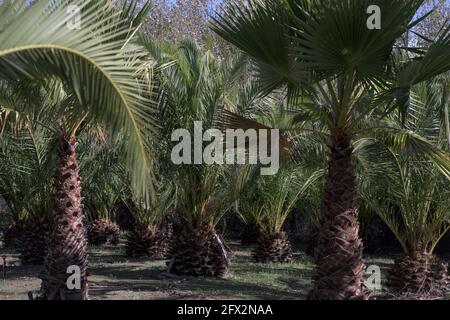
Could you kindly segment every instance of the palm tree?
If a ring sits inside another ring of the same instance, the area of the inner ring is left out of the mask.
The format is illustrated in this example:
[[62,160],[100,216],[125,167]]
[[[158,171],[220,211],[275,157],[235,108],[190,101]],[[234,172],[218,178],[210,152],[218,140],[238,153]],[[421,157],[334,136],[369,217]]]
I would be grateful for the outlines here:
[[399,168],[397,175],[393,176],[388,188],[373,194],[367,197],[371,206],[379,215],[393,233],[403,248],[404,254],[396,260],[391,272],[388,284],[395,294],[407,295],[411,294],[416,297],[444,297],[448,290],[448,276],[447,265],[440,262],[437,256],[433,255],[434,248],[450,228],[450,206],[448,200],[450,193],[448,186],[448,180],[439,175],[433,168],[425,167],[397,157]]
[[[403,248],[404,254],[396,260],[391,272],[389,284],[395,294],[410,295],[417,297],[444,297],[448,290],[448,281],[447,266],[441,263],[433,253],[436,246],[450,228],[449,179],[428,161],[419,161],[409,146],[399,151],[383,141],[366,141],[360,152],[371,154],[370,148],[376,150],[378,158],[375,162],[381,163],[379,159],[383,158],[383,170],[376,169],[376,163],[370,165],[374,173],[361,188],[361,196],[387,225]],[[404,122],[398,117],[390,117],[391,126],[404,127],[413,134],[421,135],[438,147],[446,144],[445,126],[442,126],[442,102],[446,97],[445,89],[441,87],[441,78],[433,81],[414,86],[411,92],[411,105]],[[409,145],[414,142],[405,137],[396,143]],[[448,84],[448,78],[442,80]]]
[[173,205],[175,196],[175,191],[171,184],[166,181],[160,181],[157,193],[157,200],[149,206],[146,206],[135,198],[131,203],[127,203],[135,219],[132,229],[128,231],[125,251],[127,256],[136,258],[146,256],[155,259],[164,259],[168,254],[171,247],[172,238],[171,221],[169,221],[168,212]]
[[[370,119],[378,131],[384,131],[377,122],[382,109],[393,110],[396,106],[401,112],[408,108],[410,86],[429,79],[450,69],[450,43],[449,28],[444,28],[442,33],[428,48],[413,48],[397,45],[397,40],[427,16],[422,17],[412,22],[422,2],[418,0],[386,0],[376,1],[382,12],[382,30],[372,30],[367,27],[367,8],[374,3],[367,0],[350,1],[334,0],[281,0],[251,1],[245,7],[235,3],[213,18],[212,29],[221,36],[251,56],[254,63],[254,70],[265,92],[281,87],[286,88],[293,108],[297,107],[307,112],[299,118],[319,121],[325,125],[329,134],[329,150],[328,169],[323,199],[323,221],[316,249],[316,277],[311,297],[317,299],[358,299],[366,297],[363,278],[365,268],[362,259],[363,244],[358,234],[359,229],[354,166],[352,162],[352,141],[361,129],[367,134],[374,132],[374,128],[361,128],[360,124]],[[400,52],[403,58],[399,64],[393,65],[393,58]],[[440,155],[440,164],[448,169],[449,161]],[[391,137],[399,132],[390,130]]]
[[[48,77],[58,77],[70,92],[74,92],[79,103],[79,113],[91,112],[90,117],[97,122],[105,124],[108,133],[126,132],[129,141],[126,145],[127,163],[130,169],[134,187],[147,201],[152,187],[149,157],[142,132],[153,129],[154,125],[151,115],[154,109],[154,103],[145,96],[148,84],[137,77],[137,71],[143,68],[139,59],[145,57],[146,53],[133,43],[133,31],[129,27],[130,23],[135,26],[136,22],[124,22],[125,14],[130,14],[127,9],[120,12],[113,9],[107,1],[65,1],[61,0],[53,1],[41,0],[28,7],[26,1],[18,1],[2,4],[1,18],[2,22],[0,56],[0,79],[17,79],[26,76],[36,79]],[[44,31],[56,29],[51,26],[65,26],[73,18],[67,14],[69,5],[78,5],[81,10],[83,25],[81,30],[61,27],[51,34]],[[19,37],[13,36],[24,29],[28,30]],[[132,8],[135,1],[131,1],[128,6]]]
[[[244,226],[244,232],[254,231],[249,235],[255,237],[254,242],[257,246],[254,256],[257,261],[290,261],[291,248],[287,235],[281,229],[294,205],[302,198],[301,208],[305,210],[310,220],[319,219],[315,209],[313,205],[306,207],[303,200],[315,198],[310,190],[317,187],[316,180],[322,176],[324,166],[323,159],[323,137],[310,128],[309,123],[303,124],[293,122],[294,113],[287,108],[287,102],[282,93],[276,92],[267,96],[261,95],[257,82],[249,76],[237,99],[228,109],[223,111],[220,118],[216,122],[218,127],[222,129],[276,129],[280,130],[281,164],[281,172],[272,177],[261,177],[255,173],[254,166],[245,167],[237,170],[238,179],[236,179],[235,192],[240,200],[237,209],[237,214]],[[293,166],[298,166],[298,170],[292,170]],[[245,243],[246,233],[241,241]]]
[[120,233],[120,227],[114,222],[115,208],[128,182],[120,159],[120,152],[123,148],[124,138],[120,137],[111,141],[105,132],[100,128],[94,128],[90,130],[84,130],[82,137],[79,139],[80,145],[78,149],[80,156],[79,160],[80,164],[80,174],[84,181],[82,191],[88,223],[87,225],[88,233],[88,242],[93,245],[110,244],[115,245],[119,243]]
[[[19,121],[2,121],[3,128],[0,141],[0,193],[10,210],[13,224],[8,230],[19,229],[18,239],[21,263],[25,265],[34,264],[43,264],[47,249],[46,239],[50,230],[51,210],[51,195],[53,191],[53,185],[49,179],[55,166],[54,152],[56,140],[46,128],[38,123],[46,123],[48,116],[44,114],[36,112]],[[34,102],[40,102],[39,92],[35,92]],[[3,98],[8,87],[3,85],[1,89]],[[9,242],[6,235],[5,243]]]
[[[54,90],[55,109],[61,116],[57,124],[59,143],[53,210],[54,219],[42,288],[44,299],[87,299],[87,257],[78,162],[76,148],[78,143],[76,138],[79,128],[89,123],[102,123],[110,134],[124,133],[128,141],[125,147],[126,160],[135,189],[147,202],[152,194],[152,176],[148,149],[142,134],[153,128],[152,112],[154,104],[149,98],[148,83],[136,75],[145,54],[133,41],[135,28],[130,30],[130,23],[124,20],[129,11],[125,10],[121,13],[114,9],[108,1],[38,1],[28,6],[27,1],[7,2],[2,4],[0,12],[0,79],[16,80],[25,77],[33,79],[59,79],[58,90]],[[67,268],[72,265],[80,267],[81,287],[75,290],[68,290],[66,283],[68,277]],[[70,4],[78,6],[83,27],[79,29],[69,28],[69,22],[74,18],[68,13]],[[10,108],[15,109],[14,103]]]
[[274,176],[260,176],[253,178],[251,184],[253,188],[245,188],[240,198],[238,208],[239,213],[248,219],[256,221],[261,231],[261,235],[257,243],[253,256],[257,262],[289,262],[292,258],[292,251],[291,246],[286,234],[282,229],[285,221],[299,200],[313,183],[322,175],[321,171],[314,172],[310,175],[306,174],[306,170],[301,170],[283,169]]
[[200,276],[221,276],[226,273],[229,263],[227,248],[215,229],[218,222],[232,204],[226,182],[227,169],[221,165],[187,164],[165,167],[165,164],[172,163],[170,159],[172,146],[171,137],[173,130],[183,128],[193,133],[194,121],[202,121],[204,130],[212,128],[217,117],[237,91],[235,84],[242,71],[242,57],[234,54],[222,61],[213,56],[211,52],[201,53],[196,44],[188,40],[183,42],[178,46],[172,46],[165,43],[155,43],[143,37],[142,42],[159,65],[158,77],[162,94],[160,106],[160,116],[166,125],[160,131],[160,145],[167,146],[160,159],[161,173],[167,172],[176,185],[176,211],[181,216],[182,230],[173,243],[172,258],[168,265],[168,271],[176,274]]

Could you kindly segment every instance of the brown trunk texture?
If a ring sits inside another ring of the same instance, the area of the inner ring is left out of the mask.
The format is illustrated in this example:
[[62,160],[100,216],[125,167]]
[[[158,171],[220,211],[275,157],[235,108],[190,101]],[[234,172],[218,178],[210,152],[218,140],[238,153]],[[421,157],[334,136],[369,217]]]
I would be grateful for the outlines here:
[[169,240],[163,230],[158,226],[145,226],[136,225],[132,230],[128,232],[127,237],[125,251],[126,249],[126,256],[135,258],[144,256],[155,259],[163,259],[165,258],[169,248]]
[[363,245],[359,235],[358,210],[355,200],[355,180],[352,157],[351,137],[344,130],[336,129],[331,132],[332,140],[325,190],[323,201],[324,219],[315,251],[316,271],[313,290],[310,297],[313,299],[328,300],[366,299],[366,295],[363,276],[364,276],[365,268],[362,258]]
[[100,245],[104,244],[117,245],[120,239],[120,229],[118,225],[114,223],[107,219],[98,219],[93,221],[89,227],[88,232],[88,240],[90,245]]
[[450,289],[450,281],[448,273],[448,265],[440,261],[437,256],[425,253],[418,252],[412,257],[408,255],[404,255],[396,259],[395,263],[389,275],[388,284],[394,294],[402,296],[407,296],[411,295],[417,298],[443,298]]
[[[49,300],[88,300],[87,269],[87,248],[86,231],[84,225],[84,219],[78,163],[76,152],[76,148],[77,144],[76,139],[71,139],[62,134],[60,137],[59,152],[58,150],[59,161],[55,176],[55,180],[56,186],[53,198],[53,229],[50,234],[48,252],[45,263],[45,274],[42,275],[42,298]],[[67,285],[67,280],[72,274],[68,274],[67,270],[69,266],[76,266],[80,268],[80,278],[81,284],[80,289],[69,289]]]
[[292,261],[292,250],[291,245],[285,232],[275,232],[271,233],[265,233],[259,238],[258,243],[253,253],[253,257],[256,262],[288,262]]
[[216,232],[211,226],[205,226],[195,229],[182,231],[175,241],[171,261],[168,262],[168,272],[178,275],[221,277],[225,275],[229,266],[229,252],[221,237]]

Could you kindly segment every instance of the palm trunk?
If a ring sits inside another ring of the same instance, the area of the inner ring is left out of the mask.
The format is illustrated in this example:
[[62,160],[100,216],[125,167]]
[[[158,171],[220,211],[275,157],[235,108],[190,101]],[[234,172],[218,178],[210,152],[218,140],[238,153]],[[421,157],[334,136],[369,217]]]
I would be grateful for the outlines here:
[[312,295],[312,299],[329,300],[364,299],[365,295],[363,275],[366,270],[362,260],[363,245],[359,235],[358,210],[355,200],[355,179],[351,156],[352,156],[351,137],[345,130],[335,128],[332,132],[332,143],[330,147],[330,156],[328,164],[328,171],[323,202],[324,218],[315,252],[316,268],[316,276]]
[[108,219],[102,219],[98,219],[91,222],[89,226],[87,227],[88,231],[87,236],[88,234],[88,241],[89,245],[101,245],[105,244],[114,245],[118,245],[120,240],[120,229],[118,225]]
[[388,285],[394,294],[406,297],[410,296],[414,298],[443,298],[450,289],[450,279],[448,275],[448,265],[441,262],[437,256],[422,251],[418,251],[412,255],[405,254],[396,259],[395,263],[389,274]]
[[168,272],[178,275],[200,276],[213,277],[222,277],[227,273],[229,265],[229,254],[228,249],[221,238],[211,226],[204,226],[192,229],[184,229],[175,241],[171,259],[168,263]]
[[[60,136],[59,152],[58,150],[59,161],[55,177],[56,186],[53,201],[53,229],[50,235],[48,253],[45,263],[45,275],[41,276],[43,280],[42,284],[43,298],[50,300],[88,300],[87,273],[87,245],[82,202],[78,163],[76,152],[76,148],[77,144],[76,139],[67,137],[63,132]],[[80,287],[72,289],[67,286],[68,282],[72,284],[77,282],[67,281],[73,273],[67,273],[69,266],[77,266],[80,270]]]
[[284,263],[292,261],[292,250],[290,242],[286,233],[282,231],[278,232],[263,232],[258,241],[258,243],[253,252],[253,257],[256,262],[260,262],[264,263],[269,262],[284,262]]
[[128,232],[125,247],[126,256],[136,258],[145,256],[154,259],[164,259],[167,255],[170,240],[167,238],[165,233],[160,226],[156,225],[152,226],[142,225],[136,224],[133,229]]

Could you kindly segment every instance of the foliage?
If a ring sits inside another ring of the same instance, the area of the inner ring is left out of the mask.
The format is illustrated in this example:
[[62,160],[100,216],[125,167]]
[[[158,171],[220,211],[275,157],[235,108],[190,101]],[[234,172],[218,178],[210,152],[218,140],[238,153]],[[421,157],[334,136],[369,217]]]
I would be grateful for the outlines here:
[[[5,200],[12,214],[12,220],[17,223],[22,220],[32,217],[49,217],[51,213],[50,199],[53,191],[52,176],[55,164],[56,140],[47,126],[54,120],[52,115],[42,110],[38,110],[25,116],[19,114],[5,107],[13,104],[19,109],[25,108],[27,104],[45,105],[52,100],[52,92],[29,82],[2,82],[0,86],[0,107],[4,110],[1,122],[2,131],[0,138],[0,193]],[[23,90],[27,90],[29,94],[25,95],[18,94]]]
[[273,176],[265,176],[257,177],[251,184],[251,188],[245,190],[239,201],[239,213],[244,221],[255,221],[264,233],[280,232],[287,217],[297,203],[308,190],[309,187],[315,183],[323,175],[323,171],[318,171],[308,174],[300,170],[293,170],[283,169]]
[[[143,137],[145,131],[153,130],[155,126],[152,115],[154,106],[149,96],[147,83],[135,75],[146,53],[134,43],[135,35],[120,12],[116,10],[105,0],[92,2],[83,0],[71,1],[62,0],[54,1],[41,0],[29,5],[25,1],[5,2],[0,6],[0,78],[14,80],[25,76],[34,79],[56,77],[62,81],[66,92],[73,98],[65,109],[65,114],[80,121],[87,115],[94,122],[103,123],[109,133],[115,135],[122,133],[128,137],[128,143],[124,145],[127,162],[135,189],[148,201],[152,188],[152,174],[150,166],[150,154]],[[69,5],[77,5],[81,10],[81,20],[84,24],[82,29],[69,28],[68,24],[73,17],[67,13]]]
[[438,242],[450,228],[450,207],[448,199],[450,192],[448,188],[448,180],[440,176],[433,170],[429,168],[422,168],[418,165],[404,162],[400,164],[400,171],[398,176],[384,191],[378,190],[375,196],[368,197],[368,201],[372,207],[380,216],[394,234],[406,253],[412,257],[419,253],[432,253]]
[[54,165],[54,160],[51,153],[55,146],[55,139],[50,136],[45,128],[27,121],[25,127],[18,129],[16,133],[8,132],[4,132],[0,141],[0,194],[5,200],[12,213],[12,220],[16,223],[29,217],[50,216],[51,210],[50,201],[53,188],[51,178],[51,169]]
[[233,100],[237,93],[236,83],[242,73],[245,60],[238,54],[234,54],[221,61],[209,51],[202,54],[197,45],[192,41],[184,41],[178,46],[171,45],[165,42],[157,42],[142,37],[141,42],[147,49],[156,61],[158,67],[156,77],[161,89],[159,117],[166,124],[160,130],[158,138],[158,144],[163,147],[159,155],[158,165],[160,174],[165,177],[172,177],[176,186],[176,205],[189,227],[197,227],[205,225],[216,225],[220,218],[232,204],[231,196],[227,189],[227,177],[229,176],[225,167],[220,165],[164,165],[170,162],[172,142],[171,137],[173,130],[183,128],[192,133],[194,121],[202,121],[204,130],[213,127],[216,119],[228,102]]
[[[398,41],[413,30],[417,32],[429,22],[430,14],[422,8],[423,1],[333,1],[272,0],[264,1],[249,0],[246,7],[235,1],[213,17],[212,29],[222,37],[251,56],[252,72],[263,95],[272,94],[276,89],[286,94],[288,107],[280,107],[292,113],[298,126],[291,126],[288,132],[299,140],[292,138],[296,157],[302,158],[302,147],[316,152],[307,154],[312,163],[323,161],[333,128],[343,128],[352,137],[354,150],[353,155],[357,167],[359,190],[363,190],[372,177],[380,172],[391,173],[386,165],[390,160],[380,146],[373,147],[370,141],[379,141],[397,153],[408,152],[414,155],[414,160],[431,162],[443,173],[448,176],[450,163],[442,138],[438,144],[429,139],[426,131],[412,131],[404,125],[406,119],[415,119],[409,115],[417,106],[417,91],[420,86],[442,86],[428,99],[440,100],[440,108],[429,109],[436,114],[433,130],[438,126],[447,127],[439,135],[448,137],[448,82],[444,79],[429,84],[429,79],[444,78],[450,67],[450,36],[448,26],[442,28],[424,45],[403,45]],[[382,12],[382,30],[369,30],[366,26],[368,5],[380,5]],[[401,125],[392,125],[389,119],[394,109]],[[318,203],[317,195],[312,203]]]
[[90,219],[106,219],[114,222],[114,209],[118,202],[123,196],[126,189],[129,184],[126,173],[119,155],[122,148],[123,140],[109,141],[100,127],[97,132],[92,130],[86,132],[80,136],[78,149],[80,165],[80,174],[83,178],[83,193],[85,206],[90,214]]
[[[450,66],[449,62],[450,42],[449,29],[443,29],[438,38],[427,47],[410,53],[410,48],[399,48],[394,45],[396,40],[411,28],[422,21],[422,16],[412,21],[422,1],[382,0],[375,2],[380,6],[383,13],[383,30],[371,30],[366,27],[366,8],[374,3],[368,0],[352,1],[332,1],[271,0],[263,2],[250,0],[248,6],[242,7],[236,2],[213,19],[213,28],[218,34],[250,55],[253,61],[255,73],[264,92],[268,93],[277,88],[287,87],[292,106],[307,112],[329,128],[339,127],[350,131],[367,118],[376,116],[375,110],[395,106],[403,113],[407,112],[408,92],[413,85],[430,79],[449,70]],[[402,59],[394,65],[392,60],[400,51]]]
[[146,20],[143,26],[143,31],[149,36],[155,39],[176,43],[187,39],[191,39],[196,42],[203,51],[210,50],[217,54],[225,55],[230,49],[228,45],[223,40],[212,33],[208,26],[209,19],[210,15],[214,14],[214,9],[224,5],[228,0],[219,1],[211,0],[156,0],[152,2],[152,7]]
[[[408,145],[415,142],[408,139],[396,141],[395,145],[382,139],[372,143],[366,143],[363,151],[378,157],[377,164],[382,165],[380,159],[384,159],[382,167],[370,166],[372,174],[366,181],[361,191],[362,197],[385,222],[401,244],[405,252],[413,258],[417,252],[431,253],[439,241],[450,228],[448,174],[439,167],[434,166],[432,160],[425,161],[416,155],[415,148]],[[413,88],[411,108],[404,124],[399,116],[390,119],[390,125],[408,131],[410,136],[421,136],[423,140],[429,141],[435,146],[445,147],[446,143],[445,127],[443,123],[442,101],[445,97],[439,82],[433,81],[417,85]],[[450,155],[444,151],[440,151],[446,159],[450,159]],[[400,150],[395,146],[399,144],[406,144]]]
[[175,191],[173,186],[168,182],[164,181],[160,181],[157,191],[157,197],[154,203],[153,201],[150,206],[146,206],[143,202],[135,198],[131,198],[127,203],[127,204],[136,220],[138,226],[149,226],[154,227],[161,223],[166,215],[169,209],[173,205],[175,198]]

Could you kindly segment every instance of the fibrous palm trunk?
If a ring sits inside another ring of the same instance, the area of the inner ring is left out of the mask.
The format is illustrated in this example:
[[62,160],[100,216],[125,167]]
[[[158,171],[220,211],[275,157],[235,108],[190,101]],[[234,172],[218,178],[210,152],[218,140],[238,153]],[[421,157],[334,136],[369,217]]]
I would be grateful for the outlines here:
[[314,287],[310,298],[324,300],[364,299],[366,297],[363,277],[365,269],[362,259],[363,244],[359,236],[358,209],[355,202],[355,179],[351,156],[352,156],[351,138],[349,134],[339,128],[331,131],[332,142],[330,149],[330,156],[328,164],[328,171],[323,201],[324,221],[321,227],[319,238],[315,251],[316,269]]
[[253,253],[253,257],[256,262],[290,262],[292,259],[292,250],[291,245],[285,232],[273,232],[269,233],[263,233],[259,239],[256,247]]
[[[76,139],[67,137],[65,134],[61,134],[58,154],[59,161],[55,177],[56,186],[53,201],[53,228],[49,240],[48,252],[45,263],[45,273],[42,277],[42,298],[50,300],[88,300],[87,273],[87,244],[81,193],[78,163],[76,151],[77,144]],[[77,287],[76,281],[71,282],[73,273],[68,273],[69,266],[76,266],[79,271],[80,286]]]
[[169,241],[164,231],[158,226],[135,225],[133,229],[127,233],[126,248],[126,256],[135,258],[147,256],[147,257],[155,259],[161,259],[165,258],[169,248]]
[[88,240],[90,245],[100,245],[104,244],[117,245],[120,240],[120,229],[118,225],[107,219],[98,219],[93,221],[89,227],[88,232]]
[[410,295],[416,298],[443,298],[450,289],[450,280],[448,274],[448,266],[440,261],[437,256],[423,252],[417,252],[412,256],[408,255],[404,255],[398,258],[390,272],[388,285],[394,294],[407,297]]
[[168,272],[178,275],[221,277],[225,275],[229,266],[229,254],[226,246],[221,238],[211,226],[204,226],[198,228],[182,231],[175,241],[171,261],[168,262]]

